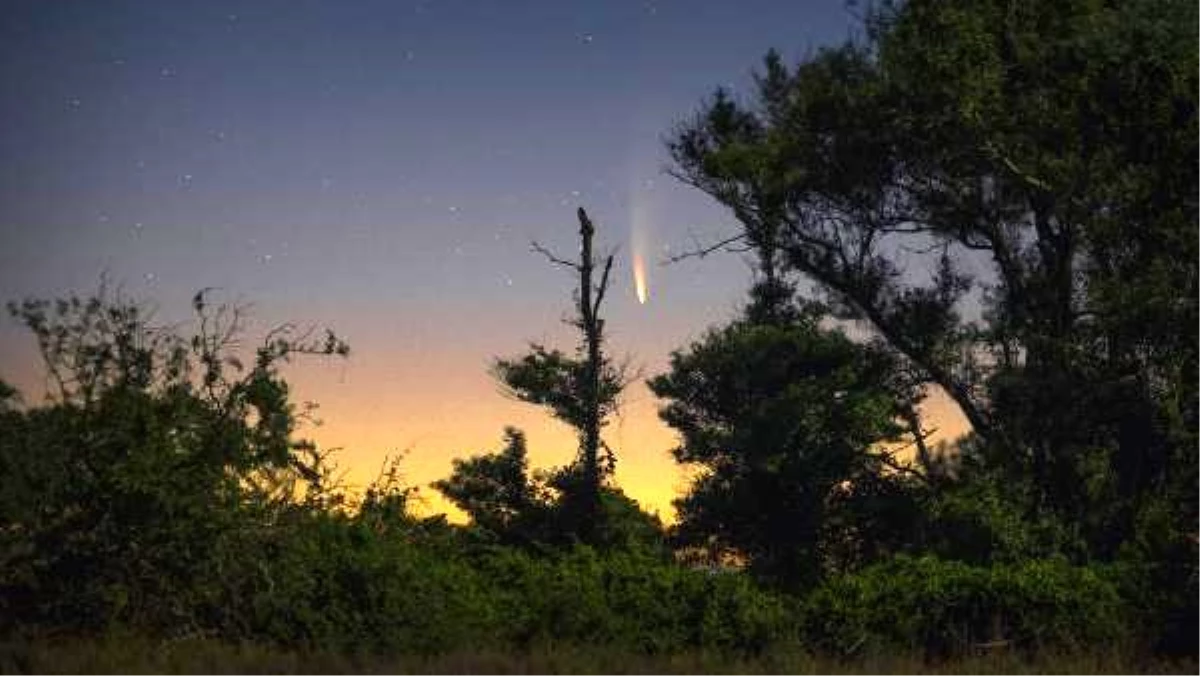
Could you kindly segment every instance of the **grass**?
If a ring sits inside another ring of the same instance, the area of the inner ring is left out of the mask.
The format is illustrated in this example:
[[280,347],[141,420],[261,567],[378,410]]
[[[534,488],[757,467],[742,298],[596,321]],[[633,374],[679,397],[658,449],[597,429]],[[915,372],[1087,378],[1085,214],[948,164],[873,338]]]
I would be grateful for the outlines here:
[[548,673],[927,673],[937,674],[1128,673],[1197,673],[1197,659],[1140,659],[1101,651],[1021,657],[1011,654],[966,657],[932,664],[909,656],[880,656],[845,662],[813,656],[801,651],[778,651],[754,657],[738,657],[698,652],[664,655],[633,654],[600,646],[546,646],[525,652],[463,651],[430,656],[345,654],[317,650],[311,651],[292,650],[257,644],[237,644],[199,638],[162,642],[134,636],[113,635],[100,638],[62,637],[0,640],[0,673],[419,673],[442,674],[494,673],[509,674]]

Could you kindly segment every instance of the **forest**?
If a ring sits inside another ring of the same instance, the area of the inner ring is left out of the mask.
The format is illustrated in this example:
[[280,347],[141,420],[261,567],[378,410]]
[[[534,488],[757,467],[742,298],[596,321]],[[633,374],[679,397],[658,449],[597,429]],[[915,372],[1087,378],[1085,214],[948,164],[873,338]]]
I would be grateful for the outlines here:
[[[755,261],[754,278],[738,315],[672,352],[669,368],[646,381],[678,442],[672,456],[694,476],[667,525],[625,494],[612,476],[621,454],[602,435],[636,376],[607,352],[604,308],[614,258],[592,250],[598,228],[583,208],[563,218],[580,235],[578,257],[534,245],[530,262],[563,268],[570,276],[561,293],[578,343],[496,358],[490,372],[505,391],[577,431],[577,460],[563,467],[531,468],[524,431],[509,426],[494,453],[464,454],[432,488],[470,516],[466,524],[416,514],[400,458],[362,492],[336,482],[336,455],[303,438],[307,409],[291,396],[286,367],[297,360],[354,358],[337,333],[284,326],[260,336],[246,335],[243,311],[199,290],[188,325],[158,326],[140,301],[108,290],[56,299],[10,299],[9,314],[36,343],[50,390],[44,400],[0,382],[0,671],[650,672],[1031,671],[1196,673],[1198,649],[1198,230],[1197,9],[1194,2],[1071,0],[1044,2],[911,0],[869,7],[862,37],[788,63],[772,50],[757,68],[750,98],[719,88],[664,133],[672,177],[723,205],[737,233],[678,255],[672,266],[739,252]],[[936,390],[948,396],[971,424],[966,437],[935,444],[920,405]]]

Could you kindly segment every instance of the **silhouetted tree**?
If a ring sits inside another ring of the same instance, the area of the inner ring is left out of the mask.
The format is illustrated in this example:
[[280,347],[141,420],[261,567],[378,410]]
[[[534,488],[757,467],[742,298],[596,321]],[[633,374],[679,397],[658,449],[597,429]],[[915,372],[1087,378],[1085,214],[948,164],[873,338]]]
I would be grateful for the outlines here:
[[[720,90],[695,119],[681,126],[670,141],[677,176],[728,206],[743,227],[736,236],[815,281],[841,315],[862,322],[917,382],[939,386],[957,402],[981,442],[968,447],[1029,498],[1024,507],[1030,520],[1053,514],[1080,531],[1093,552],[1107,557],[1164,508],[1172,514],[1169,539],[1180,545],[1195,531],[1197,414],[1197,63],[1194,2],[913,2],[880,4],[868,17],[865,41],[821,51],[789,69],[775,52],[768,55],[753,105],[744,105]],[[963,307],[985,310],[977,322],[963,317]]]
[[505,431],[505,447],[497,453],[477,455],[467,459],[454,459],[452,476],[433,483],[434,487],[470,516],[475,526],[509,544],[527,544],[540,539],[552,506],[544,488],[529,474],[525,436],[520,430],[509,426]]
[[[768,322],[745,318],[709,333],[685,351],[672,354],[670,371],[649,381],[653,393],[668,400],[659,413],[683,438],[673,453],[678,461],[702,469],[687,495],[676,501],[682,544],[738,554],[759,574],[790,586],[804,586],[820,578],[826,567],[836,568],[874,555],[867,548],[884,551],[910,537],[915,518],[905,488],[904,470],[880,444],[899,441],[904,430],[898,413],[912,404],[913,393],[895,380],[895,362],[885,353],[859,346],[839,332],[820,328],[818,309],[781,302],[766,314],[759,294],[747,310],[748,318],[775,317]],[[884,507],[897,518],[885,527],[875,527],[866,516],[865,498],[879,502],[886,490],[895,493]],[[840,531],[829,538],[829,522],[839,519]],[[907,524],[899,509],[907,508]]]
[[600,311],[608,286],[613,257],[610,253],[601,264],[593,254],[594,225],[581,207],[577,213],[580,226],[580,254],[577,262],[558,257],[535,242],[533,248],[553,263],[569,268],[579,277],[574,293],[576,314],[570,322],[580,331],[581,341],[574,356],[533,343],[530,353],[517,358],[497,360],[492,371],[517,399],[545,406],[558,418],[576,429],[579,437],[578,480],[564,483],[563,509],[571,515],[572,529],[584,542],[595,542],[603,514],[601,507],[601,486],[614,469],[615,457],[602,440],[601,433],[609,415],[616,409],[619,395],[626,383],[623,369],[614,365],[604,352],[604,324]]
[[[434,487],[470,516],[474,527],[491,540],[504,544],[533,548],[569,545],[577,535],[577,514],[572,511],[571,498],[584,491],[582,483],[587,480],[580,463],[549,470],[529,471],[524,433],[510,426],[505,431],[505,447],[498,452],[454,460],[452,476],[433,483]],[[639,505],[614,486],[603,484],[600,488],[601,518],[590,543],[608,549],[654,551],[666,554],[662,523],[657,518],[644,512]]]
[[[44,621],[98,627],[118,622],[169,628],[194,622],[202,593],[195,580],[214,565],[212,558],[238,521],[243,504],[279,499],[293,501],[299,488],[322,492],[321,455],[313,444],[294,437],[300,416],[279,373],[280,365],[299,354],[347,355],[348,346],[331,333],[316,339],[285,326],[269,333],[247,367],[233,350],[243,326],[237,308],[211,307],[206,291],[192,299],[200,329],[189,338],[152,325],[139,305],[109,296],[103,289],[94,297],[9,304],[10,312],[33,332],[52,387],[47,404],[27,409],[0,409],[0,601],[3,621]],[[273,490],[286,484],[285,496]]]

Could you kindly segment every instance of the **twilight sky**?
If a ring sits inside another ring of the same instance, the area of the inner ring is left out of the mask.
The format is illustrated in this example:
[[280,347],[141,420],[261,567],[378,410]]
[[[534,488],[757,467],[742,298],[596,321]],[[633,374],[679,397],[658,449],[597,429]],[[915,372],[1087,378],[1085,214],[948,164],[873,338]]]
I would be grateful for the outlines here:
[[[299,364],[288,371],[299,399],[317,400],[324,425],[304,431],[324,446],[343,447],[337,458],[352,485],[374,478],[386,454],[405,450],[407,481],[422,486],[449,473],[451,458],[499,448],[504,424],[526,429],[533,465],[563,464],[574,455],[574,436],[540,410],[505,398],[486,373],[493,356],[518,353],[529,339],[571,348],[574,337],[561,320],[569,311],[571,277],[529,251],[532,238],[570,257],[577,249],[576,205],[586,207],[598,226],[600,244],[619,246],[616,282],[606,306],[611,349],[653,374],[661,371],[669,353],[735,313],[749,281],[749,267],[734,253],[661,267],[663,256],[736,231],[729,216],[705,196],[665,176],[662,136],[719,84],[747,91],[751,70],[771,46],[791,59],[853,35],[858,25],[840,0],[793,2],[593,2],[173,1],[117,2],[8,0],[0,24],[0,301],[95,289],[103,272],[130,297],[150,299],[164,320],[186,319],[190,295],[202,287],[218,286],[225,300],[252,304],[252,337],[285,320],[331,327],[352,344],[350,361]],[[667,454],[675,438],[656,418],[654,397],[638,382],[607,436],[619,453],[617,480],[629,494],[665,516],[683,477]],[[42,382],[30,338],[6,317],[0,324],[0,377],[19,386],[32,401]],[[635,243],[648,262],[649,302],[638,305],[629,264]],[[962,429],[944,401],[932,403],[946,430]],[[444,508],[434,491],[424,488],[430,511]]]

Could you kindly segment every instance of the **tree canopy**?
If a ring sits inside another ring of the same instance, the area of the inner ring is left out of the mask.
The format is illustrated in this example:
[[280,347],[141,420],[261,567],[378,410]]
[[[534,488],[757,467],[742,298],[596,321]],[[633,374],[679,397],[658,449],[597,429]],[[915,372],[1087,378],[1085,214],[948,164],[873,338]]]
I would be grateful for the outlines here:
[[1131,534],[1137,514],[1167,492],[1174,496],[1177,536],[1194,529],[1197,389],[1197,65],[1193,2],[913,2],[883,4],[869,13],[865,39],[821,51],[791,67],[776,53],[768,54],[752,100],[744,102],[721,90],[669,139],[676,174],[730,208],[750,245],[778,250],[785,268],[813,279],[842,317],[861,321],[917,381],[942,388],[958,404],[994,461],[1006,467],[1009,478],[1032,484],[1030,511],[1049,511],[1077,525],[1096,552],[1110,554]]
[[[747,559],[754,571],[786,584],[810,584],[823,576],[826,568],[839,569],[832,559],[846,556],[847,548],[874,547],[882,549],[908,535],[914,524],[894,524],[893,532],[851,533],[866,522],[854,523],[853,506],[879,483],[899,483],[904,477],[884,473],[885,466],[898,467],[883,444],[899,441],[905,429],[900,420],[916,393],[896,381],[894,364],[887,354],[857,345],[840,332],[819,327],[820,314],[810,308],[789,321],[762,323],[744,319],[710,332],[686,350],[672,354],[670,371],[649,381],[652,391],[666,401],[659,415],[680,434],[681,443],[673,452],[676,460],[701,470],[690,491],[677,502],[681,543]],[[840,521],[839,533],[829,534],[830,524]]]

